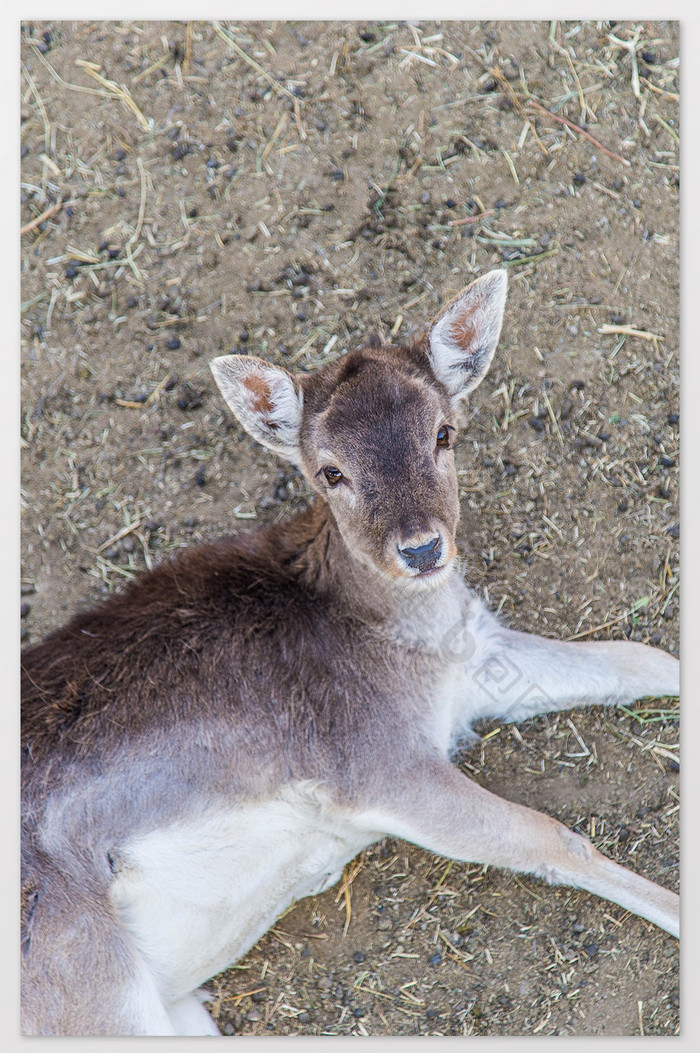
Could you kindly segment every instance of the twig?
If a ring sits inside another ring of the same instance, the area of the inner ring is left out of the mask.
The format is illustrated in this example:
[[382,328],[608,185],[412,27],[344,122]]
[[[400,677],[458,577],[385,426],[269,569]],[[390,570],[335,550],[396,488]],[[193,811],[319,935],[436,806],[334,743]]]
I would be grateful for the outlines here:
[[585,121],[587,113],[595,119],[595,115],[586,102],[583,90],[579,78],[568,50],[555,40],[550,33],[550,44],[564,57],[568,64],[577,89],[581,111],[581,119]]
[[22,314],[31,307],[45,299],[47,295],[47,291],[45,290],[35,296],[24,302],[20,306],[20,310]]
[[570,636],[566,637],[567,642],[580,639],[602,630],[610,627],[626,619],[635,614],[638,608],[633,607],[622,614],[592,628]]
[[191,59],[192,43],[192,21],[188,21],[186,26],[185,43],[185,53],[183,63],[183,75],[189,75]]
[[43,63],[54,80],[63,87],[69,90],[98,96],[104,98],[111,98],[113,93],[104,91],[86,86],[72,83],[66,81],[60,76],[34,44],[30,42],[32,50],[39,60]]
[[[22,70],[26,77],[32,92],[39,108],[44,126],[44,151],[48,154],[50,147],[50,126],[45,106],[32,77],[29,71],[23,63],[21,63]],[[37,53],[40,54],[37,48]]]
[[104,551],[112,545],[140,527],[147,517],[143,514],[132,523],[124,527],[97,548],[96,552],[99,554]]
[[662,616],[664,614],[675,592],[679,588],[680,581],[676,581],[676,582],[671,588],[665,595],[661,597],[662,601],[664,598],[666,601],[661,611]]
[[504,90],[520,114],[529,125],[534,138],[539,148],[544,155],[548,157],[548,151],[540,139],[534,124],[530,119],[524,108],[513,89],[499,68],[493,65],[488,72],[495,78]]
[[39,200],[43,204],[46,200],[47,169],[49,160],[48,155],[50,151],[51,139],[51,131],[50,124],[45,106],[32,77],[25,65],[21,63],[22,68],[38,106],[40,111],[44,127],[44,147],[42,177]]
[[343,931],[343,936],[346,937],[350,924],[352,911],[351,902],[350,888],[356,876],[362,868],[364,861],[364,851],[359,857],[355,864],[346,868],[346,872],[340,889],[335,898],[336,904],[342,896],[345,902],[346,918]]
[[544,252],[519,257],[509,260],[503,260],[500,265],[502,267],[511,267],[522,266],[558,254],[560,250],[558,247]]
[[242,58],[260,75],[267,81],[274,90],[286,96],[294,101],[298,101],[295,95],[282,85],[281,85],[261,66],[242,49],[223,28],[218,21],[214,21],[213,25],[216,32],[227,44],[232,49]]
[[679,101],[680,97],[678,94],[662,89],[655,85],[646,78],[644,77],[640,77],[640,83],[648,88],[655,93],[671,99],[675,101]]
[[494,209],[485,211],[473,216],[464,217],[448,221],[448,226],[460,226],[478,222],[496,213]]
[[415,59],[431,66],[435,67],[439,64],[433,60],[421,54],[413,47],[410,46],[406,48],[400,48],[399,50],[407,56],[400,64],[398,68],[403,69],[404,65],[412,59]]
[[104,77],[98,72],[99,68],[96,64],[80,59],[76,59],[75,64],[83,69],[90,76],[107,89],[110,96],[118,98],[133,113],[144,130],[151,131],[151,125],[137,105],[126,88]]
[[589,140],[592,144],[609,156],[630,168],[630,162],[626,159],[608,149],[604,146],[587,131],[566,118],[558,116],[530,98],[528,105],[535,108],[552,119],[568,127],[574,131],[579,133]]
[[300,139],[301,141],[305,141],[307,137],[307,134],[303,126],[301,118],[301,106],[298,98],[294,97],[293,109],[295,121]]
[[145,407],[152,405],[173,377],[172,373],[168,373],[166,376],[151,393],[143,405]]
[[514,163],[505,148],[500,147],[501,152],[505,158],[510,170],[515,184],[519,186],[520,182]]
[[136,227],[134,232],[128,240],[125,247],[128,257],[130,254],[130,249],[137,241],[140,235],[145,214],[146,194],[146,175],[144,166],[141,157],[137,157],[137,165],[140,175],[141,190],[139,210]]
[[608,39],[617,46],[629,52],[631,58],[632,68],[632,75],[631,80],[633,93],[638,100],[641,96],[638,66],[636,52],[639,45],[639,39],[642,31],[641,27],[637,27],[632,41],[624,41],[620,39],[612,34],[608,34]]
[[262,985],[242,992],[236,995],[227,996],[220,999],[220,1004],[231,1002],[238,1006],[243,999],[267,990],[266,986]]
[[597,331],[603,335],[609,335],[614,334],[635,337],[650,341],[657,341],[662,340],[662,336],[646,331],[639,330],[633,326],[607,324],[603,324]]
[[561,448],[564,449],[564,443],[557,419],[548,396],[545,390],[542,391],[544,401],[560,444]]
[[20,236],[32,231],[38,227],[43,222],[60,211],[63,207],[63,202],[61,198],[59,201],[34,218],[34,219],[20,228]]
[[654,114],[653,117],[668,133],[679,146],[680,144],[680,138],[674,129],[665,121],[657,114]]
[[262,153],[261,158],[263,162],[267,157],[271,151],[275,143],[285,126],[287,121],[287,114],[283,113],[272,135],[266,145]]
[[168,63],[171,57],[170,53],[167,53],[146,69],[131,79],[131,83],[132,87],[144,79],[150,74]]

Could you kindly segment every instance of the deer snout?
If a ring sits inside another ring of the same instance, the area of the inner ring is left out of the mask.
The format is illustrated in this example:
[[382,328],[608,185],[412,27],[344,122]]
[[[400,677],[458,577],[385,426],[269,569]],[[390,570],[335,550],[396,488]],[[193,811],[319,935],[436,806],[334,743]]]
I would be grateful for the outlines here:
[[425,539],[421,539],[406,546],[397,546],[400,557],[408,568],[422,572],[431,569],[436,566],[442,555],[442,539],[438,534]]

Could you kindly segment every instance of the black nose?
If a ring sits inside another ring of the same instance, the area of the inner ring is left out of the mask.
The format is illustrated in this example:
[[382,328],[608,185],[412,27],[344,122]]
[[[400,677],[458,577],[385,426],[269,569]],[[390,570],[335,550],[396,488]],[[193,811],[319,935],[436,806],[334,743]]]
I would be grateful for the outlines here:
[[434,566],[439,560],[441,553],[440,537],[436,536],[426,543],[416,547],[411,547],[399,548],[399,552],[406,563],[410,568],[424,571]]

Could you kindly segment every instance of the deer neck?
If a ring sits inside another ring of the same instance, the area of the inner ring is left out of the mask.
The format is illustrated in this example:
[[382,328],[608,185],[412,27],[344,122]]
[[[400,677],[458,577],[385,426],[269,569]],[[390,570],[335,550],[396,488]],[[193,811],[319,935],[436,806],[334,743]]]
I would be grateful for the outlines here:
[[429,589],[417,587],[406,579],[394,581],[382,574],[372,565],[356,555],[346,544],[330,511],[324,502],[318,499],[290,525],[295,538],[291,562],[300,581],[315,592],[328,598],[339,608],[388,638],[410,645],[436,646],[435,634],[443,632],[446,617],[457,617],[464,601],[465,585],[456,568],[438,585]]

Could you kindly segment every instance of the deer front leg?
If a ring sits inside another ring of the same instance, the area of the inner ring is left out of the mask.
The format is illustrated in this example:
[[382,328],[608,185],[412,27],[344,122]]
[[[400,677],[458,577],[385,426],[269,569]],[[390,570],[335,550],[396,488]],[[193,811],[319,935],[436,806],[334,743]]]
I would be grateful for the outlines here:
[[394,770],[391,784],[384,781],[372,807],[357,817],[357,821],[385,834],[402,838],[443,856],[467,862],[493,865],[542,877],[550,883],[567,885],[594,893],[655,924],[675,936],[679,936],[679,896],[628,870],[602,855],[586,838],[570,830],[553,818],[518,804],[507,801],[480,787],[447,762],[436,760],[425,760],[412,766],[409,777],[397,778]]
[[678,696],[680,687],[678,659],[666,652],[635,642],[563,642],[510,630],[489,619],[481,612],[470,639],[468,628],[462,638],[472,642],[471,653],[465,650],[466,704],[471,720],[482,717],[518,721],[540,714],[582,705],[623,703],[644,697]]

